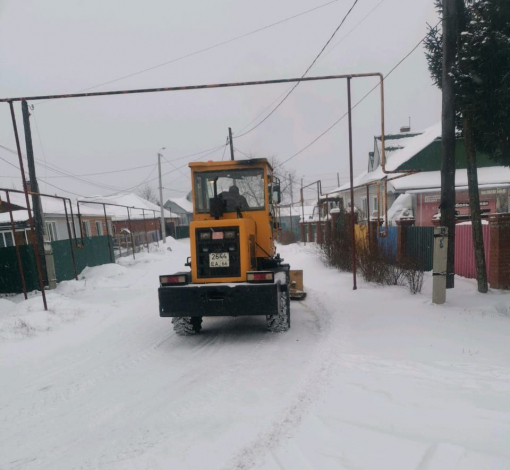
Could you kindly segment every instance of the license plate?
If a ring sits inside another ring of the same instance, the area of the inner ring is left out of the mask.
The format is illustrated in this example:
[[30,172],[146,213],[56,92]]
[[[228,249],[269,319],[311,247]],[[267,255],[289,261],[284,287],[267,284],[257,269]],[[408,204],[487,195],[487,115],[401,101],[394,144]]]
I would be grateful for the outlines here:
[[209,256],[209,265],[211,268],[218,267],[229,267],[229,253],[225,252],[221,253],[210,253]]

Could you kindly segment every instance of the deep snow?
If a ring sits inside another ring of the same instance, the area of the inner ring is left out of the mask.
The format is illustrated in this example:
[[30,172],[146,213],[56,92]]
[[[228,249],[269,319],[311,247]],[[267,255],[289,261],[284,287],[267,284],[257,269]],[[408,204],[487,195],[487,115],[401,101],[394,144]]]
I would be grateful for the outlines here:
[[205,319],[203,334],[185,338],[175,336],[169,319],[159,318],[157,307],[158,275],[181,270],[189,250],[187,241],[169,240],[172,248],[121,259],[118,264],[86,269],[77,281],[64,282],[48,295],[49,313],[42,312],[40,297],[0,299],[0,469],[170,469],[254,468],[273,469],[496,469],[510,468],[510,295],[502,293],[476,294],[474,282],[458,278],[445,306],[433,306],[430,301],[431,279],[427,278],[422,295],[411,296],[404,288],[372,287],[359,280],[359,290],[352,292],[352,276],[324,267],[313,246],[278,247],[292,267],[305,269],[306,302],[292,304],[292,329],[285,334],[266,333],[264,318]]

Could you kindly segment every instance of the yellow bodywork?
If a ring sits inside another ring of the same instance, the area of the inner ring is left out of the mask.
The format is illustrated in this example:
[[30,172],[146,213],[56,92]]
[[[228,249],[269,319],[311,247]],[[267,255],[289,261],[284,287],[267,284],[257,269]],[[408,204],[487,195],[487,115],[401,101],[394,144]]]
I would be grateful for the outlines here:
[[[198,162],[190,163],[194,207],[193,220],[190,225],[191,262],[192,272],[192,283],[246,282],[246,271],[256,270],[256,258],[269,258],[275,256],[273,216],[268,191],[268,185],[272,183],[272,168],[266,159],[212,162]],[[228,212],[224,213],[222,217],[217,220],[208,213],[196,213],[195,173],[200,172],[245,169],[258,169],[264,170],[265,206],[263,210],[243,212],[240,219],[236,213]],[[214,228],[216,227],[239,227],[240,262],[241,266],[239,277],[231,277],[225,278],[219,277],[203,279],[197,277],[197,242],[195,236],[197,228]]]

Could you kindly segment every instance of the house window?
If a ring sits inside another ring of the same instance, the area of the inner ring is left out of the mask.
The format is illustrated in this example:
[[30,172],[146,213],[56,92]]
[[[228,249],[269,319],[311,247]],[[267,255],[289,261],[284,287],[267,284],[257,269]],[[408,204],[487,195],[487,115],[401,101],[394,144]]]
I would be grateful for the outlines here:
[[95,221],[95,223],[96,231],[98,236],[102,236],[103,234],[103,226],[101,221]]
[[14,242],[12,232],[6,232],[4,233],[5,241],[5,246],[8,247],[14,246]]
[[47,222],[46,224],[46,228],[47,234],[51,242],[56,241],[58,240],[56,227],[56,223],[54,222]]
[[373,209],[374,207],[373,211],[377,212],[377,215],[379,210],[378,204],[378,200],[377,196],[374,196],[373,199]]
[[366,197],[362,197],[361,200],[362,206],[362,210],[364,217],[368,219],[369,216],[368,211],[367,199]]
[[91,232],[90,221],[83,221],[83,233],[85,237],[91,237]]

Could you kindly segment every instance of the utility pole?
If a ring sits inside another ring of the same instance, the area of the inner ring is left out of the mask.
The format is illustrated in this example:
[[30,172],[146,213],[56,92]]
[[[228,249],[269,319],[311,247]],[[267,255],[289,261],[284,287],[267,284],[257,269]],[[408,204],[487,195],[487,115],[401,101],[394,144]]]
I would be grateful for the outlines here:
[[441,203],[440,207],[441,213],[440,225],[447,228],[448,234],[447,259],[447,269],[446,288],[454,288],[455,227],[455,137],[455,88],[452,68],[455,62],[457,50],[457,27],[458,23],[457,0],[443,0],[443,18],[442,22],[443,36],[442,83],[442,128],[441,151]]
[[230,145],[231,159],[233,162],[234,158],[234,152],[233,143],[232,134],[232,130],[229,126],[229,141]]
[[[42,206],[41,197],[34,194],[32,196],[32,203],[34,218],[35,235],[39,251],[39,256],[41,263],[43,279],[45,284],[51,289],[56,288],[56,278],[51,244],[47,237]],[[29,119],[30,115],[27,102],[22,100],[22,110],[25,138],[27,158],[30,182],[30,192],[39,194],[39,190],[36,173],[30,123]],[[17,236],[14,232],[12,236]]]
[[[158,160],[159,182],[160,204],[160,214],[161,220],[160,220],[163,243],[166,244],[166,233],[164,213],[163,190],[162,183],[161,162],[161,158],[162,154],[158,151]],[[165,149],[164,146],[160,151]]]

